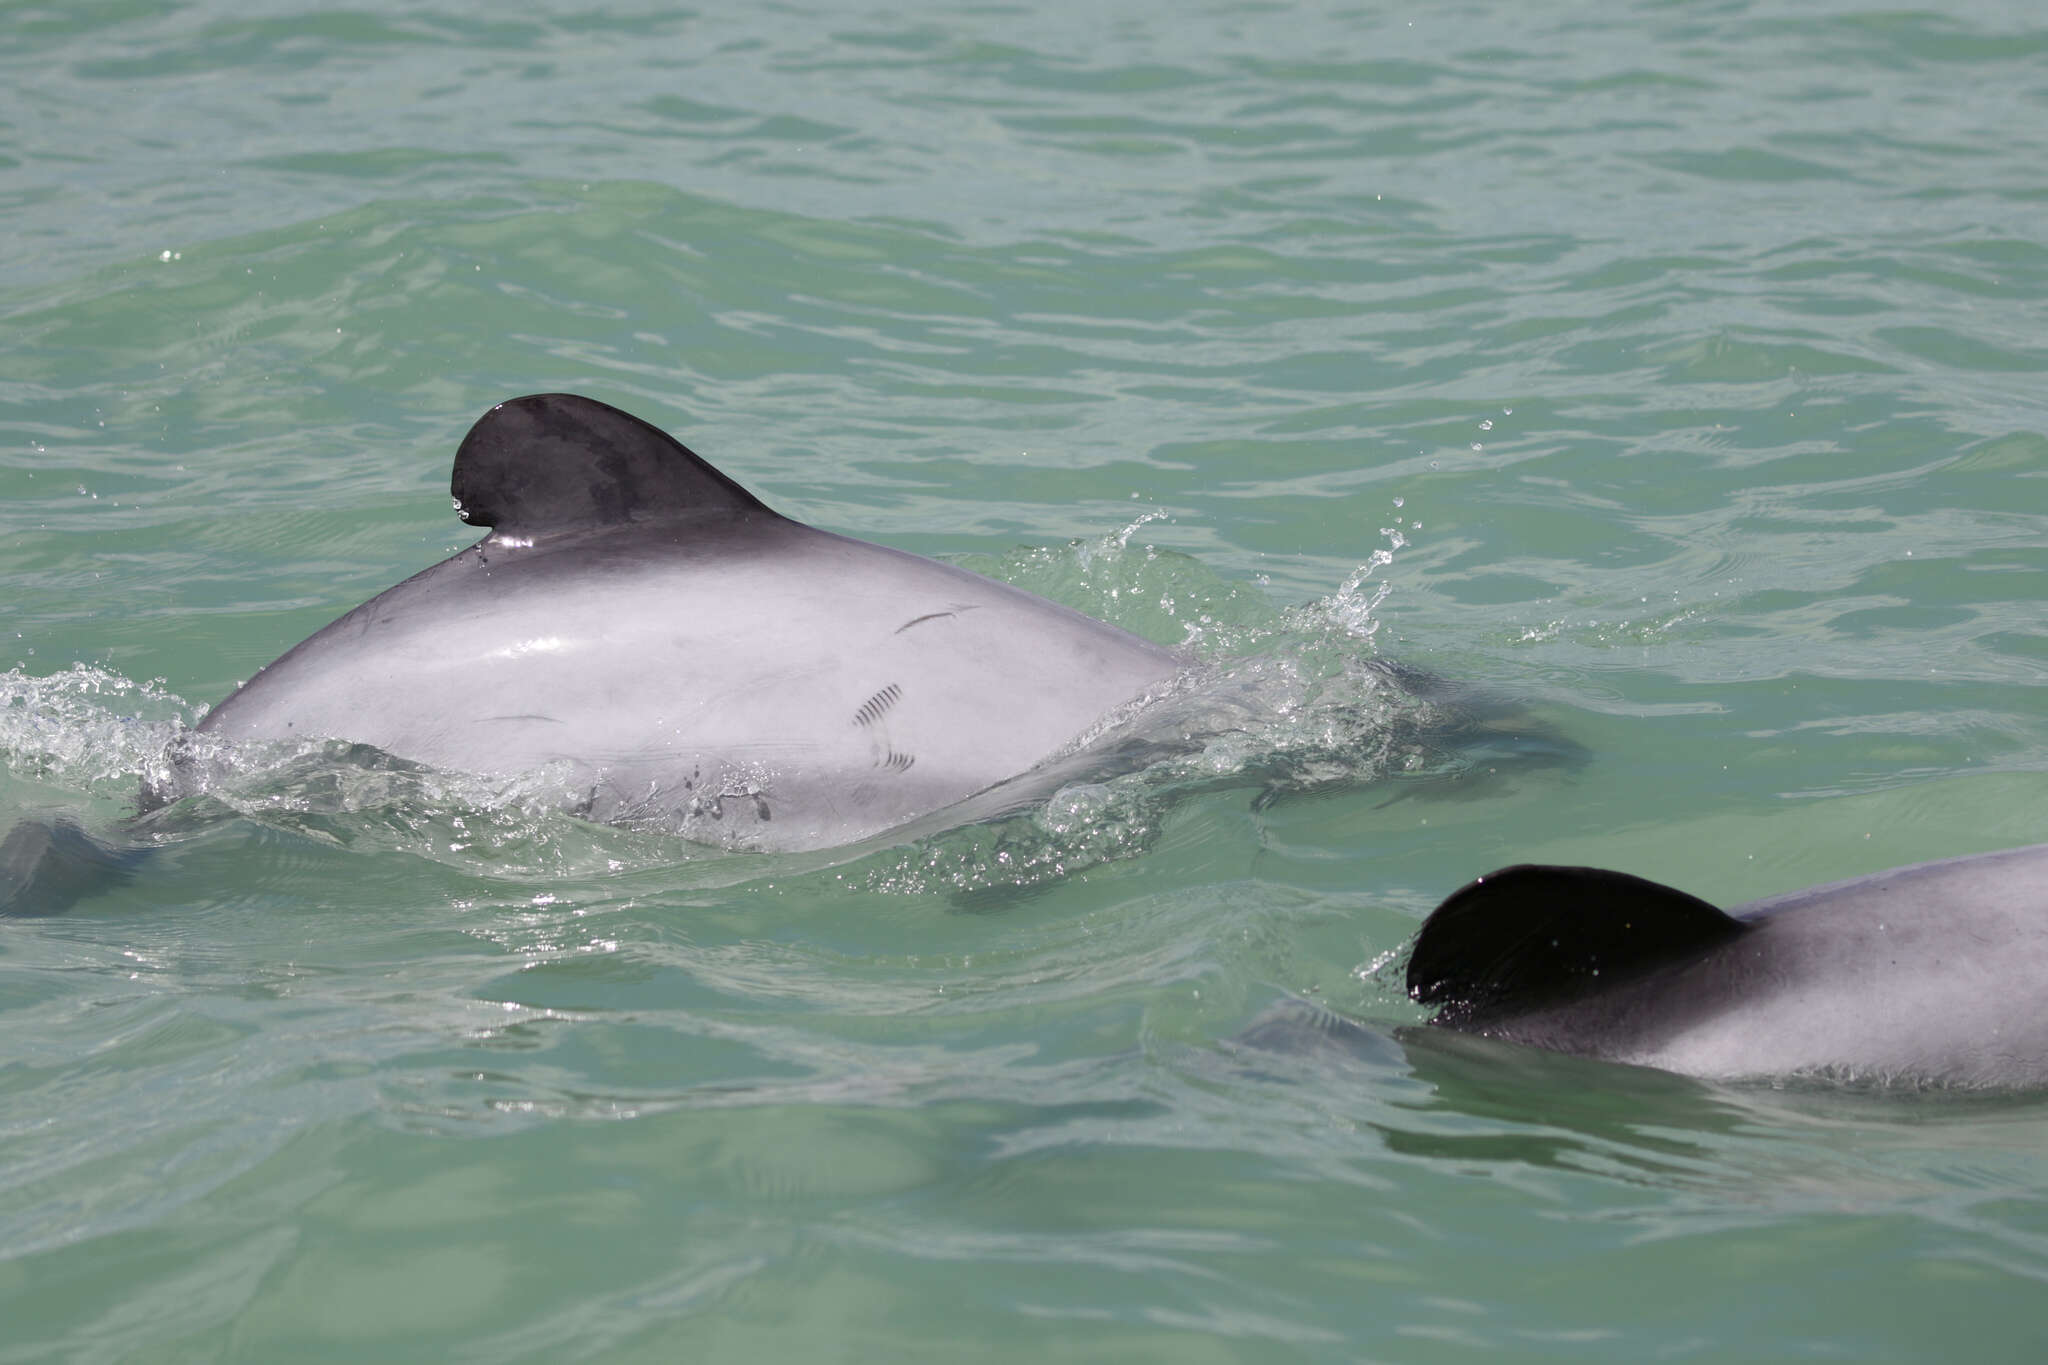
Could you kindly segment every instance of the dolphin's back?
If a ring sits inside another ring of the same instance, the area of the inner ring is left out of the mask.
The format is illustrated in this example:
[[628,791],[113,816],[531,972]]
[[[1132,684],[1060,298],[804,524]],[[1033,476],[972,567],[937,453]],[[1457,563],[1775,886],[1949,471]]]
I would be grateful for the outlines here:
[[1455,893],[1424,924],[1410,961],[1407,980],[1414,999],[1439,1005],[1438,1024],[1542,1047],[1717,1078],[1815,1075],[1915,1085],[2037,1087],[2048,1083],[2048,845],[1910,866],[1752,903],[1727,914],[1672,888],[1603,869],[1525,866],[1492,873]]
[[359,606],[271,664],[206,717],[199,728],[238,740],[344,738],[438,767],[485,774],[556,773],[593,818],[654,823],[723,843],[790,850],[851,842],[951,804],[1034,766],[1177,671],[1175,656],[1137,637],[1015,588],[953,566],[814,529],[776,514],[660,430],[585,398],[541,394],[494,408],[462,443],[451,486],[464,519],[495,527],[492,536]]

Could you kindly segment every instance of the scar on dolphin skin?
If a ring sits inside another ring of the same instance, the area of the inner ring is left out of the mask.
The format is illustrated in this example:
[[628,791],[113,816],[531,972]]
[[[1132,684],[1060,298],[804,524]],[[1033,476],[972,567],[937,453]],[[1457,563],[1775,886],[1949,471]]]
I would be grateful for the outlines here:
[[978,609],[974,604],[958,604],[946,610],[927,613],[916,617],[906,622],[893,633],[899,635],[920,624],[938,619],[957,616],[965,612]]
[[899,684],[891,683],[878,691],[865,701],[855,714],[854,724],[864,726],[874,726],[900,699],[902,694]]
[[875,765],[899,772],[905,771],[915,763],[915,755],[898,752],[890,741],[886,728],[881,725],[884,716],[901,699],[902,691],[898,684],[892,683],[882,688],[865,701],[855,714],[854,724],[873,730],[878,749]]

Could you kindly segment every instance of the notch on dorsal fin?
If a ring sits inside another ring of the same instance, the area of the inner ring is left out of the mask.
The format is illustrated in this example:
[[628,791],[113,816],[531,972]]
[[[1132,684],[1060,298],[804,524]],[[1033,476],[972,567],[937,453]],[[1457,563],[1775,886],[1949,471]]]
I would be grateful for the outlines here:
[[533,394],[498,404],[477,421],[458,448],[450,484],[457,512],[466,523],[493,528],[500,536],[531,536],[629,523],[646,523],[769,512],[756,498],[663,431],[623,411],[577,394]]
[[1427,918],[1417,936],[1407,968],[1408,993],[1418,1002],[1440,1005],[1439,1022],[1459,1023],[1487,1015],[1566,1002],[1647,969],[1685,959],[1746,932],[1748,927],[1707,902],[1667,886],[1619,872],[1587,867],[1516,865],[1485,875],[1452,894]]

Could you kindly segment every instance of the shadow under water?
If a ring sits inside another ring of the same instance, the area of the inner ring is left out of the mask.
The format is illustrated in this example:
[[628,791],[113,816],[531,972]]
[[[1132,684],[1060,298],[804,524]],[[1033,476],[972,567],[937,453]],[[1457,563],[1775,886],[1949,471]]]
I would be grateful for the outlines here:
[[1360,1127],[1375,1133],[1388,1153],[1483,1168],[1503,1165],[1584,1174],[1640,1185],[1820,1196],[1870,1187],[1873,1160],[1909,1169],[1954,1151],[1996,1147],[2030,1151],[2048,1138],[2048,1105],[2040,1095],[1854,1086],[1822,1081],[1716,1083],[1645,1067],[1588,1059],[1417,1024],[1378,1024],[1351,1019],[1295,997],[1273,1006],[1224,1046],[1226,1056],[1271,1082],[1335,1088],[1369,1098],[1361,1100]]

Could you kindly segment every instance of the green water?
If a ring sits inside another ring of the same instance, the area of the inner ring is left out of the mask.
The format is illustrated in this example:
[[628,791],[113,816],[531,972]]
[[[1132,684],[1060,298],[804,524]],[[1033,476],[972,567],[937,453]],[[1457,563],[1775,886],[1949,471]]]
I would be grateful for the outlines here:
[[[2048,1111],[2036,1100],[1734,1088],[1393,1032],[1419,1016],[1379,970],[1442,894],[1503,861],[1591,860],[1730,902],[1909,861],[2048,839],[2048,396],[2048,31],[2033,6],[1971,2],[1934,12],[1819,4],[898,7],[296,6],[133,2],[0,8],[0,822],[55,806],[111,828],[175,726],[334,615],[466,542],[445,492],[454,443],[488,404],[528,390],[581,390],[663,424],[786,514],[1021,581],[1267,686],[1246,746],[1106,787],[1083,809],[813,859],[746,858],[579,824],[526,800],[348,766],[240,788],[174,822],[138,879],[59,918],[0,924],[0,1361],[277,1359],[1918,1360],[2038,1360],[2048,1339]],[[1378,655],[1524,703],[1589,757],[1561,768],[1432,754],[1418,777],[1381,752],[1343,683]],[[1326,1039],[1270,1020],[1304,997],[1375,1027]]]

